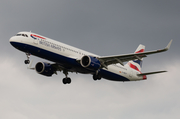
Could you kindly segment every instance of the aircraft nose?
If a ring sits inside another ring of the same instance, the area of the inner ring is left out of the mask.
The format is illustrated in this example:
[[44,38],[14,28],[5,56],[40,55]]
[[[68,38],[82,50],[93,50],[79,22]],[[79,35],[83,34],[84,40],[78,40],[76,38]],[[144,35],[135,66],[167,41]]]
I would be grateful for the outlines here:
[[14,36],[10,38],[9,42],[12,43],[12,42],[21,43],[22,39],[16,36]]
[[9,42],[11,43],[12,42],[16,42],[15,38],[14,37],[14,36],[10,38]]
[[16,42],[14,37],[11,37],[9,41],[11,45],[14,46],[13,44],[15,43],[13,42]]
[[9,41],[12,46],[15,47],[16,47],[17,43],[20,43],[19,39],[17,37],[13,36],[14,37],[11,37]]

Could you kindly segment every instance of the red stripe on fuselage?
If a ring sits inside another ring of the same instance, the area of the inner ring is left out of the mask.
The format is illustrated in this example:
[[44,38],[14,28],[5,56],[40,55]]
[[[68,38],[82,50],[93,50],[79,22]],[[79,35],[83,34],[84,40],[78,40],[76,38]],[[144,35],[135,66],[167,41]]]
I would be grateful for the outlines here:
[[46,39],[40,36],[31,34],[32,36],[42,39]]

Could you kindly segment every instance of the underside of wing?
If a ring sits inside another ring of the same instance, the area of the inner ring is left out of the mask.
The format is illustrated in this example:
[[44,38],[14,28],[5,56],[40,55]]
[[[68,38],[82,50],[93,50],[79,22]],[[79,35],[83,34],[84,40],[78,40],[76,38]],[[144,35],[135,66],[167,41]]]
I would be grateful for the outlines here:
[[133,53],[133,54],[120,55],[116,56],[100,57],[98,59],[106,65],[114,64],[119,63],[122,65],[123,65],[123,62],[126,62],[131,60],[140,59],[140,60],[145,57],[148,57],[144,54],[139,53],[137,54]]

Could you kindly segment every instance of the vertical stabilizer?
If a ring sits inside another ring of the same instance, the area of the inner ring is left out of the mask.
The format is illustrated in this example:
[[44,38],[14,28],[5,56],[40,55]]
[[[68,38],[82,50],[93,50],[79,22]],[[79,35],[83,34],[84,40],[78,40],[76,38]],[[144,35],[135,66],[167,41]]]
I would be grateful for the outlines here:
[[[131,68],[140,72],[141,72],[142,64],[142,60],[144,59],[139,59],[135,60],[132,60],[130,61],[125,65]],[[145,46],[140,44],[134,53],[141,53],[145,51]]]

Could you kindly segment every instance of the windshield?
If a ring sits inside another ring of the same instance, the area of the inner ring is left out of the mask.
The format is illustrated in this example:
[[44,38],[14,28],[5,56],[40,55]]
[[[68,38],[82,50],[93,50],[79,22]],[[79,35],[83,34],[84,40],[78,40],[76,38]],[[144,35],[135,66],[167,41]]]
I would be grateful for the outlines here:
[[26,34],[18,34],[15,36],[21,36],[28,37],[28,35]]

